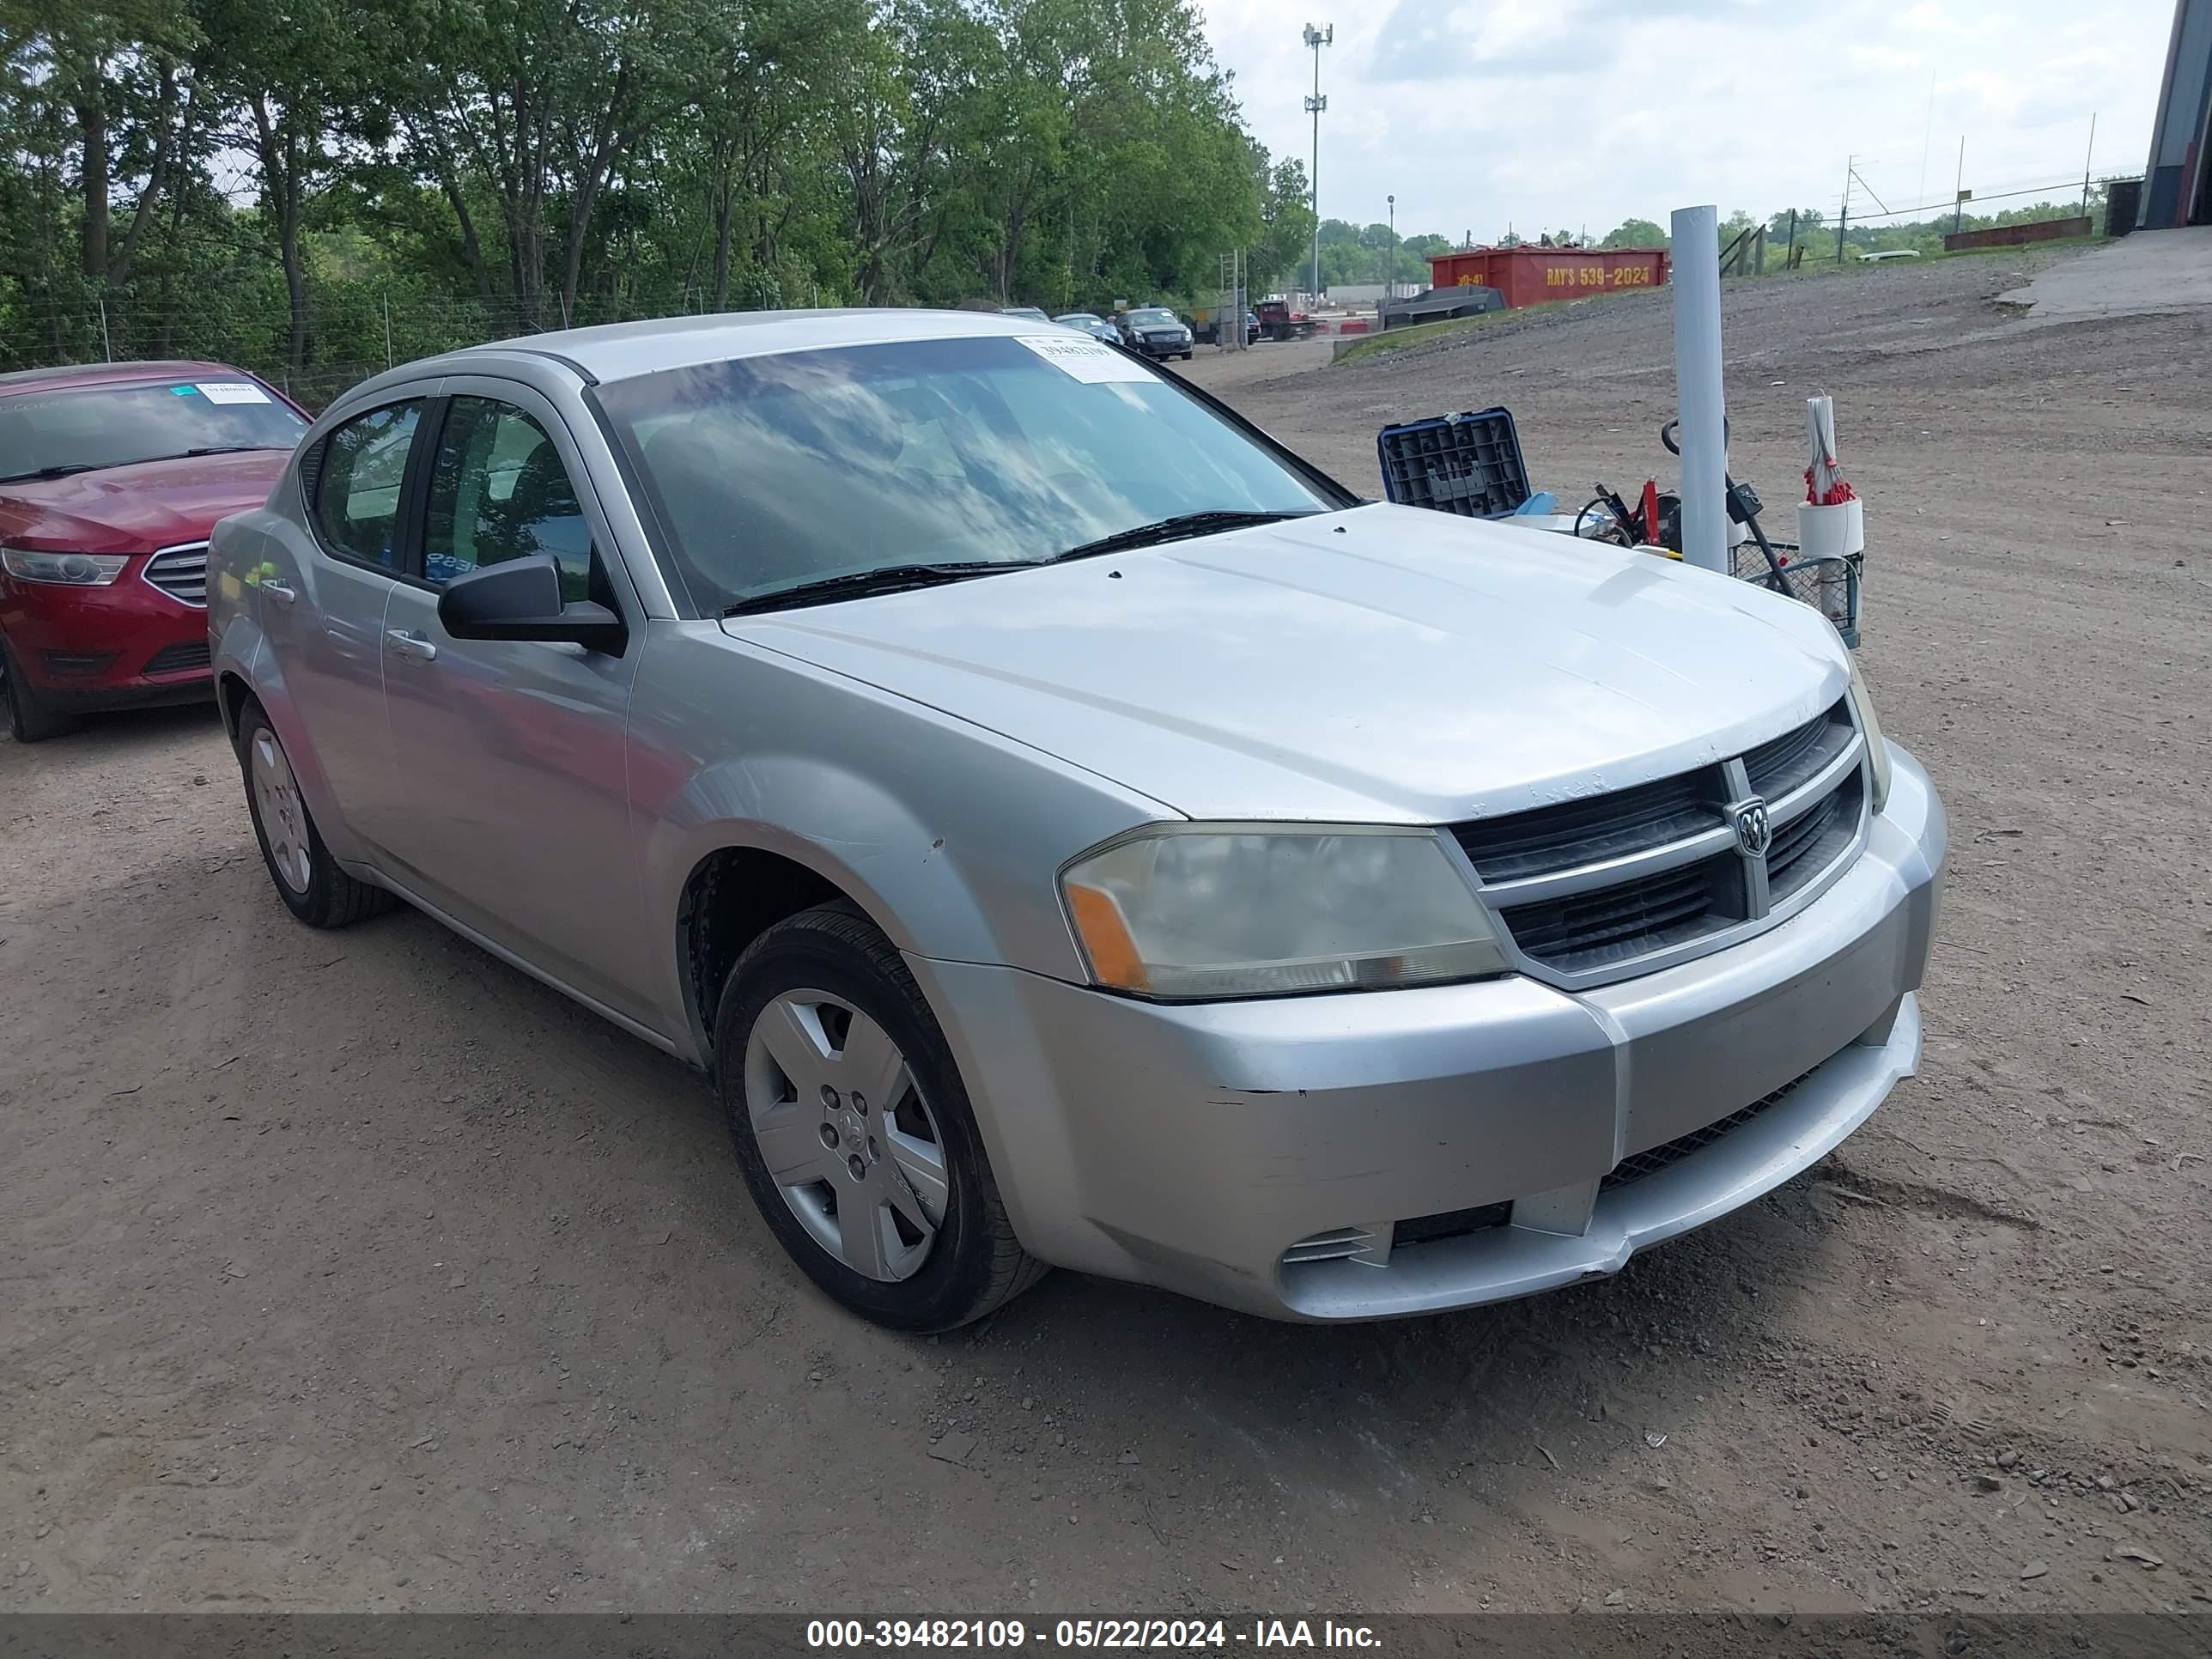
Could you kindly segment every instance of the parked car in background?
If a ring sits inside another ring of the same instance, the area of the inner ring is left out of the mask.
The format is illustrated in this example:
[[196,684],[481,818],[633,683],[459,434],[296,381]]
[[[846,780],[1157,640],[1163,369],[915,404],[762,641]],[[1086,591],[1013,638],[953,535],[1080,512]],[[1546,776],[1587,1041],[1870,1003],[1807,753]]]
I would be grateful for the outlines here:
[[[1198,308],[1188,320],[1195,343],[1214,344],[1221,342],[1223,321],[1231,313],[1219,307]],[[1243,311],[1246,344],[1249,345],[1258,339],[1259,327],[1256,315],[1248,308]]]
[[204,591],[207,538],[217,519],[263,501],[308,418],[269,385],[235,368],[196,361],[58,367],[0,376],[0,686],[13,736],[28,743],[58,734],[87,712],[206,699],[211,681]]
[[1265,337],[1274,342],[1301,340],[1311,337],[1315,331],[1314,320],[1304,312],[1293,310],[1288,300],[1274,298],[1259,301],[1254,308],[1255,318]]
[[1113,323],[1094,313],[1072,313],[1055,317],[1053,320],[1063,325],[1076,328],[1105,343],[1119,346],[1127,343],[1121,330]]
[[1041,321],[1049,321],[1054,320],[1041,308],[1027,305],[1001,307],[1001,315]]
[[1122,314],[1121,325],[1128,347],[1154,359],[1192,358],[1194,342],[1192,330],[1171,310],[1162,307],[1135,307]]
[[1913,1069],[1946,829],[1927,776],[1882,735],[1848,651],[1814,610],[1725,576],[1633,551],[1358,498],[1197,389],[1091,338],[992,314],[890,312],[765,313],[552,332],[411,364],[353,389],[321,416],[267,503],[217,526],[210,588],[220,698],[276,892],[301,921],[330,927],[402,896],[649,1042],[711,1071],[753,1202],[799,1268],[844,1304],[890,1327],[939,1330],[984,1315],[1056,1263],[1294,1320],[1358,1320],[1464,1307],[1617,1271],[1632,1253],[1749,1202],[1836,1146]]

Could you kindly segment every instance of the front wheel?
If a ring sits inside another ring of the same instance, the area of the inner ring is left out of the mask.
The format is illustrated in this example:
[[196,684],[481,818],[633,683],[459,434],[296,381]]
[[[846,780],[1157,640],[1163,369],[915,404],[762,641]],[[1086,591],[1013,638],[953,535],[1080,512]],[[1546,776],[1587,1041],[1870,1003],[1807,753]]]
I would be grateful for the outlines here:
[[27,744],[43,741],[75,729],[77,723],[74,717],[44,702],[23,673],[10,646],[0,637],[0,700],[5,702],[10,733],[16,742]]
[[715,1024],[716,1079],[740,1169],[761,1216],[793,1261],[823,1291],[854,1311],[888,1328],[943,1332],[980,1318],[1032,1284],[1046,1271],[1015,1239],[956,1065],[937,1022],[896,950],[865,918],[842,906],[805,911],[771,927],[750,945],[732,971]]

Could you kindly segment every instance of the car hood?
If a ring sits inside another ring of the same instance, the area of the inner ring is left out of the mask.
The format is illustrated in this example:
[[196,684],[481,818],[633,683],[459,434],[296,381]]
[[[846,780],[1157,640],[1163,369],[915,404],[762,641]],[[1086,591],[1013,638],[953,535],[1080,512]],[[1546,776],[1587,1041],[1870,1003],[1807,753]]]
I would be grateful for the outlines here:
[[1085,767],[1193,817],[1430,823],[1494,815],[1632,785],[1737,753],[1809,719],[1844,694],[1849,659],[1832,629],[1812,610],[1726,576],[1553,534],[1403,507],[1373,506],[1130,553],[994,575],[945,586],[725,622],[727,633],[891,690]]
[[261,505],[289,460],[289,452],[270,450],[147,462],[45,480],[23,480],[0,485],[0,534],[34,547],[123,552],[146,551],[205,538],[221,518]]

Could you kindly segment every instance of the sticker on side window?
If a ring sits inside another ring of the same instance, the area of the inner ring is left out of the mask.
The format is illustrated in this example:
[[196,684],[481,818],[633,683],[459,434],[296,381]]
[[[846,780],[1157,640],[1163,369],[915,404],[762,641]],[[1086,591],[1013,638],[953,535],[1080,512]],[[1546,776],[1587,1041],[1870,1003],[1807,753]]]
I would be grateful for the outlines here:
[[1063,336],[1017,336],[1019,343],[1079,380],[1088,383],[1146,382],[1156,378],[1142,363],[1090,337],[1071,332]]
[[250,382],[219,382],[216,383],[197,383],[196,390],[213,404],[267,404],[270,399],[259,386]]

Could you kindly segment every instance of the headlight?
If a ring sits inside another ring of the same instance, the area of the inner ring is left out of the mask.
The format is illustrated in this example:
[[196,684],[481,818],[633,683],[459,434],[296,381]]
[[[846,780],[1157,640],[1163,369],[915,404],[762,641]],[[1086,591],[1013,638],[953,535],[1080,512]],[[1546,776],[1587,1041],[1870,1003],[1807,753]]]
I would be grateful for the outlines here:
[[1872,782],[1872,811],[1877,814],[1884,810],[1891,788],[1892,768],[1887,747],[1876,717],[1872,700],[1854,656],[1850,669],[1850,695],[1862,733],[1869,747]]
[[0,546],[0,562],[10,574],[24,581],[68,586],[105,586],[114,582],[127,565],[129,556],[63,552],[47,552]]
[[1168,1000],[1259,997],[1338,989],[1377,989],[1457,981],[1508,970],[1509,963],[1486,911],[1431,831],[1341,827],[1173,825],[1140,830],[1076,860],[1061,876],[1067,911],[1096,983]]

